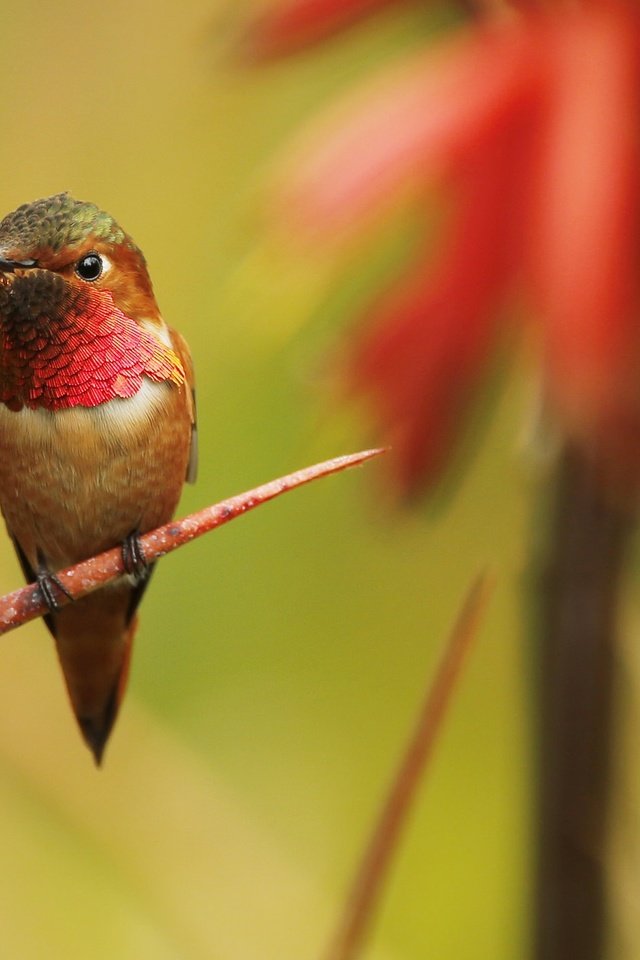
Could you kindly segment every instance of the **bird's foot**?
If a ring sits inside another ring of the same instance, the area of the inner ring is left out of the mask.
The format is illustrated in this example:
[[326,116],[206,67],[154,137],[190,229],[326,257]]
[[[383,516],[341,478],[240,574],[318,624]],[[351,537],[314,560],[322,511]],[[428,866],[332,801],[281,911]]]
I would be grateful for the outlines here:
[[134,530],[123,540],[121,548],[123,565],[126,573],[135,579],[138,583],[144,581],[149,573],[150,565],[145,556],[138,529]]
[[38,567],[36,573],[36,581],[43,599],[48,609],[52,613],[58,612],[62,605],[58,599],[60,592],[70,600],[74,599],[73,595],[69,592],[56,575],[50,571],[43,557],[39,555],[38,560]]

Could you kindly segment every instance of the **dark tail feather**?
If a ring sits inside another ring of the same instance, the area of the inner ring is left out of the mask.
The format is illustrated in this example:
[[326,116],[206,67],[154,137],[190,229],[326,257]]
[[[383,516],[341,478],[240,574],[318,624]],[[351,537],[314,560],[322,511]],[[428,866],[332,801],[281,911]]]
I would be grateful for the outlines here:
[[113,707],[114,701],[112,697],[103,718],[77,716],[77,720],[85,742],[93,754],[96,766],[100,766],[106,745],[117,714],[117,706]]
[[86,716],[75,710],[75,705],[72,700],[72,704],[83,738],[93,755],[96,765],[100,767],[106,745],[118,715],[120,705],[124,696],[128,679],[133,639],[137,625],[137,616],[128,625],[124,639],[124,650],[119,672],[101,711]]
[[131,587],[123,585],[95,593],[65,608],[55,615],[56,644],[72,707],[83,737],[99,767],[108,740],[117,717],[127,684],[133,641],[137,625],[137,616],[128,621]]

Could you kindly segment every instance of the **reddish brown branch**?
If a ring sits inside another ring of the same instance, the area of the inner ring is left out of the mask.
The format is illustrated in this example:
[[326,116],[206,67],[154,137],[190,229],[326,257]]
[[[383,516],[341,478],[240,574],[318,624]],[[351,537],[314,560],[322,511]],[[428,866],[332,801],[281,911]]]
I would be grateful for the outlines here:
[[489,593],[489,577],[483,574],[472,583],[450,634],[436,673],[430,684],[412,735],[383,805],[354,878],[344,912],[333,940],[325,956],[325,960],[356,960],[372,923],[383,885],[388,876],[391,860],[398,847],[401,832],[407,820],[411,806],[440,731],[443,719],[466,655],[476,635]]
[[[381,449],[373,449],[331,459],[284,476],[242,493],[143,535],[140,539],[146,560],[153,562],[181,546],[262,504],[307,483],[361,464],[385,451]],[[60,591],[59,601],[61,606],[105,586],[125,573],[120,546],[57,573],[57,577],[68,593],[68,598]],[[0,634],[5,633],[49,611],[37,584],[31,584],[0,598]]]

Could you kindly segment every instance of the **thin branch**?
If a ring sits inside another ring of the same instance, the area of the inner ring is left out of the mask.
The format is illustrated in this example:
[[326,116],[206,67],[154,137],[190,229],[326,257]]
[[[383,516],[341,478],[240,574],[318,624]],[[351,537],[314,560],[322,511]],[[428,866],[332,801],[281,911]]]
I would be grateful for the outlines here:
[[325,960],[356,960],[372,924],[383,885],[388,876],[392,857],[397,851],[401,832],[405,825],[419,785],[441,729],[444,716],[466,656],[476,635],[489,595],[490,579],[483,573],[472,583],[448,639],[435,676],[430,683],[412,735],[383,805],[354,878],[340,923],[328,950],[324,955]]
[[[179,520],[174,521],[139,537],[145,558],[150,564],[181,546],[247,512],[287,492],[318,479],[361,464],[385,452],[385,449],[373,449],[337,457],[297,471],[232,497]],[[121,548],[118,546],[55,574],[68,595],[59,590],[59,605],[63,606],[104,586],[125,574]],[[31,584],[0,598],[0,635],[48,612],[48,608],[37,584]]]

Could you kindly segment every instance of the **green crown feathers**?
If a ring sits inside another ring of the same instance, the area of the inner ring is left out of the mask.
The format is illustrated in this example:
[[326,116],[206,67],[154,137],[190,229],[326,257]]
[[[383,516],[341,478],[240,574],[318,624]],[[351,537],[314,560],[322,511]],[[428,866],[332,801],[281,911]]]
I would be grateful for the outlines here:
[[74,247],[90,237],[114,243],[125,243],[135,249],[135,245],[111,216],[92,203],[76,200],[67,192],[23,204],[0,221],[0,248],[10,249],[15,248],[28,251],[46,247],[55,253],[67,246]]

